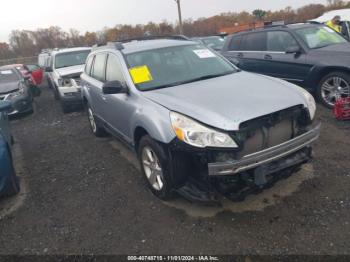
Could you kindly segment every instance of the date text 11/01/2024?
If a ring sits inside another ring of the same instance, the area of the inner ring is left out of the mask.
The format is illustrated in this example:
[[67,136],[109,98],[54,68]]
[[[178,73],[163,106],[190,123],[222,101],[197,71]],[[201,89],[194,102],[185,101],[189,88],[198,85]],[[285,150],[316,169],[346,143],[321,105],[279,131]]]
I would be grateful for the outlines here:
[[200,256],[128,256],[127,259],[129,261],[219,261],[219,258],[215,256],[207,256],[204,255]]

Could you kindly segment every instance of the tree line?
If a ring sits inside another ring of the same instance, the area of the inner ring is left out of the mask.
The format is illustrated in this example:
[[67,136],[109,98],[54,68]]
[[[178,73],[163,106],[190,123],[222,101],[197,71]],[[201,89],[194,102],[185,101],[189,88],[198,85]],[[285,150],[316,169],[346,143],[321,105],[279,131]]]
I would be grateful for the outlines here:
[[[178,25],[164,21],[160,23],[150,22],[144,25],[117,25],[111,28],[106,27],[99,31],[95,32],[87,32],[83,34],[73,28],[68,31],[63,31],[60,27],[54,26],[33,31],[25,30],[13,30],[9,37],[9,43],[0,43],[0,60],[13,58],[34,56],[39,54],[42,49],[82,46],[91,46],[97,43],[101,43],[120,39],[140,37],[147,33],[153,35],[158,35],[177,34],[179,31]],[[221,28],[252,23],[258,21],[276,21],[283,20],[289,23],[298,22],[303,22],[320,16],[327,11],[345,8],[350,8],[350,2],[341,0],[328,0],[327,5],[319,4],[312,4],[296,9],[289,7],[276,11],[269,11],[257,9],[250,13],[244,11],[239,13],[235,12],[228,12],[208,18],[201,18],[196,20],[188,19],[183,22],[183,31],[186,36],[201,36],[210,35],[218,33]]]

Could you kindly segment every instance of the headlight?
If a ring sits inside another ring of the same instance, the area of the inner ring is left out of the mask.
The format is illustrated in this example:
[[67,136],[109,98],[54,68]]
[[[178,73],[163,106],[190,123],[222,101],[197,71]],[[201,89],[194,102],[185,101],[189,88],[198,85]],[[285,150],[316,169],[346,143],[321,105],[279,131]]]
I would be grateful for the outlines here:
[[173,129],[178,139],[190,145],[202,148],[209,147],[235,148],[239,147],[228,134],[217,131],[206,127],[188,117],[182,115],[178,113],[170,112],[170,117]]
[[314,98],[309,92],[304,89],[300,87],[298,87],[301,93],[302,93],[306,100],[311,120],[313,120],[315,116],[316,112],[316,103]]
[[62,79],[61,77],[59,80],[58,78],[58,85],[61,87],[70,87],[72,86],[71,79],[65,78]]

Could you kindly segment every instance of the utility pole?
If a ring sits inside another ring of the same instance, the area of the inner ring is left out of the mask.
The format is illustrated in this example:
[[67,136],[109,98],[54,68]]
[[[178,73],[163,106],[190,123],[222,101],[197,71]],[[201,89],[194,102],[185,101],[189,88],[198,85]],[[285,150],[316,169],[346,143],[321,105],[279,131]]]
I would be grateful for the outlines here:
[[175,1],[177,4],[178,8],[179,24],[179,29],[181,36],[183,33],[183,26],[182,21],[181,6],[181,0],[175,0]]

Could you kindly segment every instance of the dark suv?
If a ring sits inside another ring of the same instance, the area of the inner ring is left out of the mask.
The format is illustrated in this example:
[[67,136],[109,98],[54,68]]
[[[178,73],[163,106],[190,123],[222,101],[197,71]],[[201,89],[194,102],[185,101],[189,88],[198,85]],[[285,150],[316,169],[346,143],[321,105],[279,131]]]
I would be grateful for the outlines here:
[[244,70],[263,74],[284,79],[299,85],[314,93],[319,100],[327,107],[332,108],[335,102],[338,98],[350,96],[350,43],[344,38],[333,30],[323,25],[309,24],[293,24],[289,25],[272,26],[254,30],[239,33],[229,36],[226,41],[223,49],[221,53],[233,63]]

